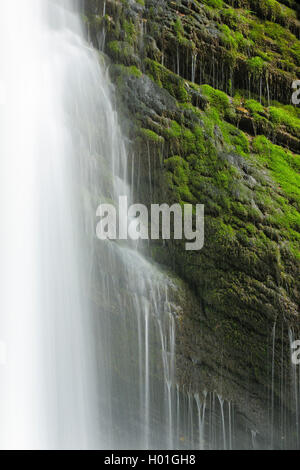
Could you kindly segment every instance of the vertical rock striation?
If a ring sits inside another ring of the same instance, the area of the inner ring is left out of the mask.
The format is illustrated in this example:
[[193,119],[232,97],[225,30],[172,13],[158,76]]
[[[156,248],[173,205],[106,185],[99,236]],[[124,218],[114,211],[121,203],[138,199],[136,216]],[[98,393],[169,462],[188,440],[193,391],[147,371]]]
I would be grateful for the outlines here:
[[205,248],[200,252],[186,252],[181,241],[153,242],[150,248],[152,257],[175,272],[193,292],[195,299],[185,298],[177,327],[177,381],[193,393],[210,393],[234,403],[241,447],[269,447],[282,448],[299,447],[299,372],[291,366],[290,341],[300,335],[299,321],[300,279],[299,273],[300,207],[300,121],[299,108],[291,104],[292,82],[299,77],[300,60],[298,6],[293,0],[278,2],[274,0],[206,0],[202,2],[194,0],[85,0],[85,19],[90,39],[108,63],[111,77],[116,87],[116,99],[124,131],[129,139],[135,200],[146,203],[205,203]]

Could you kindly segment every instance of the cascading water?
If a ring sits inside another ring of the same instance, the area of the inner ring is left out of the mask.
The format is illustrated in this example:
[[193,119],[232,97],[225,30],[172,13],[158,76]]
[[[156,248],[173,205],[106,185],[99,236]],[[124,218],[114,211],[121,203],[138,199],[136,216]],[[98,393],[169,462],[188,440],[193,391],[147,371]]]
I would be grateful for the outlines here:
[[[235,426],[234,404],[225,400],[218,393],[181,388],[176,381],[175,346],[177,317],[181,314],[180,308],[172,301],[177,288],[171,278],[150,262],[131,244],[96,240],[96,209],[101,201],[117,202],[119,196],[127,196],[129,203],[133,198],[133,174],[128,169],[135,164],[133,156],[128,155],[114,106],[113,91],[107,76],[104,59],[85,42],[77,2],[70,0],[28,0],[24,2],[2,2],[0,19],[0,199],[2,220],[0,252],[0,448],[231,448],[238,445]],[[274,421],[275,327],[273,332],[271,426]],[[298,377],[294,372],[293,381],[296,409],[298,413]],[[250,435],[253,447],[257,446],[257,432],[252,428]],[[282,418],[282,428],[286,433],[289,427]],[[151,187],[151,166],[149,157],[149,179]]]
[[81,27],[71,2],[29,0],[25,2],[4,2],[1,6],[0,37],[2,101],[0,105],[1,193],[2,224],[1,229],[1,311],[0,316],[1,338],[7,349],[7,364],[1,367],[0,444],[2,448],[38,448],[85,447],[91,443],[91,436],[99,438],[93,410],[96,398],[96,389],[93,374],[93,344],[90,330],[91,322],[87,298],[91,251],[82,216],[84,212],[80,190],[85,176],[84,153],[81,146],[84,136],[81,132],[81,122],[89,112],[85,99],[84,83],[89,80],[95,88],[95,68],[94,61],[81,38]]
[[[0,106],[1,192],[2,225],[1,238],[1,342],[7,350],[7,363],[0,366],[1,391],[0,402],[0,448],[97,448],[174,446],[173,426],[175,326],[172,307],[168,299],[168,290],[173,287],[171,281],[132,248],[108,242],[97,242],[95,235],[95,213],[101,197],[116,201],[119,195],[130,195],[131,191],[127,181],[127,155],[113,106],[110,87],[96,52],[85,43],[76,3],[72,1],[30,0],[24,2],[5,2],[1,7],[0,31],[2,72],[1,77],[2,101]],[[10,18],[14,18],[14,28],[9,27]]]

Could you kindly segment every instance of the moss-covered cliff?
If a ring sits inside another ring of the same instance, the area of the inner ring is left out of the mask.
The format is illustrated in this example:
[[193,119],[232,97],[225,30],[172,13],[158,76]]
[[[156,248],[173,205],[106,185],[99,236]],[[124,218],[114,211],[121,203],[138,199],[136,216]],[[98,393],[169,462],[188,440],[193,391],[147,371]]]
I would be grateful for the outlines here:
[[288,331],[299,332],[300,277],[299,273],[300,217],[300,111],[291,102],[293,80],[300,76],[300,53],[298,9],[295,0],[286,0],[280,3],[275,0],[182,0],[86,0],[85,20],[91,41],[110,58],[110,73],[115,86],[125,134],[130,138],[135,194],[140,203],[205,203],[205,248],[200,252],[186,252],[182,242],[153,243],[151,247],[152,256],[175,271],[195,292],[198,304],[187,303],[179,322],[177,357],[178,378],[182,383],[196,389],[216,390],[229,400],[233,400],[245,419],[245,427],[259,430],[263,445],[270,445],[269,426],[277,422],[276,436],[272,436],[274,446],[295,448],[300,442],[295,432],[287,436],[288,429],[293,428],[299,417],[295,417],[295,400],[292,384]]

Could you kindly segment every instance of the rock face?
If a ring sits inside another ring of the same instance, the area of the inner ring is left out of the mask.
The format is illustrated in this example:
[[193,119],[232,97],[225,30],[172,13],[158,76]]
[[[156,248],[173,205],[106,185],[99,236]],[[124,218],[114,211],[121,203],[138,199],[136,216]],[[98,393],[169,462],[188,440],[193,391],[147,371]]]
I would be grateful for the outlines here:
[[116,97],[125,135],[129,136],[135,199],[145,203],[200,203],[205,205],[205,247],[199,252],[186,252],[183,242],[171,240],[164,245],[156,242],[151,245],[151,256],[174,271],[194,293],[196,301],[186,302],[178,322],[177,373],[179,382],[192,390],[215,392],[234,403],[237,411],[237,424],[243,437],[241,445],[282,448],[299,447],[299,371],[291,365],[290,340],[300,338],[299,317],[300,283],[299,261],[300,221],[300,155],[300,109],[291,105],[292,83],[299,75],[300,58],[298,8],[293,0],[279,3],[275,0],[230,0],[227,5],[221,0],[121,0],[85,0],[85,18],[90,39],[105,55],[110,64],[110,75],[116,87]]

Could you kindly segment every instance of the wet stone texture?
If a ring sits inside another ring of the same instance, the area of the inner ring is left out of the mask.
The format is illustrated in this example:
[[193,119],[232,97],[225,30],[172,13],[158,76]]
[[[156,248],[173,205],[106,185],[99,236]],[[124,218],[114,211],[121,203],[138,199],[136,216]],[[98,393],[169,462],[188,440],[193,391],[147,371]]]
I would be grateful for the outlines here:
[[[128,138],[135,201],[147,203],[205,203],[205,248],[200,252],[187,252],[180,241],[154,242],[150,247],[151,256],[172,271],[180,286],[177,302],[182,308],[177,312],[176,351],[176,374],[178,384],[190,393],[207,393],[234,404],[240,447],[299,447],[299,372],[291,366],[290,341],[300,335],[299,321],[300,159],[300,131],[299,108],[291,104],[292,82],[299,77],[300,56],[298,8],[295,1],[230,0],[227,5],[221,0],[164,0],[85,0],[85,18],[89,38],[109,67],[109,72],[115,87],[115,97],[124,133]],[[227,420],[230,410],[227,405],[225,416]]]

